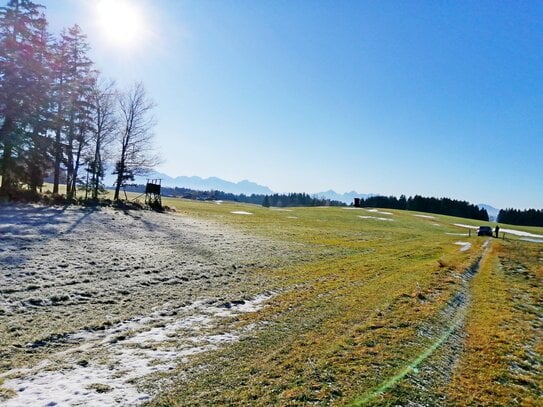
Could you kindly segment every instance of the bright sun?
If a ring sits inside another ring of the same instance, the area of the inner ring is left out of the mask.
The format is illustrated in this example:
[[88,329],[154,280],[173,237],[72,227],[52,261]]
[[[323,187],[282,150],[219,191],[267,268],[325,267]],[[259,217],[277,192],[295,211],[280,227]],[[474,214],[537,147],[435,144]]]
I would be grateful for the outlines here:
[[136,45],[143,40],[143,35],[145,22],[141,11],[134,1],[126,0],[100,0],[97,5],[99,29],[106,40],[119,47],[126,48]]

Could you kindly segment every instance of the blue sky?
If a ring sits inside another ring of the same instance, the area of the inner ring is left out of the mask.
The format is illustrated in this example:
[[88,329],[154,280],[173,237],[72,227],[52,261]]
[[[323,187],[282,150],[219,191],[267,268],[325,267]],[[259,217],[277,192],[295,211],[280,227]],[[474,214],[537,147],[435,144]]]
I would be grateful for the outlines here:
[[121,87],[141,79],[157,105],[156,143],[165,160],[159,169],[171,175],[215,176],[234,181],[249,179],[279,192],[297,191],[314,192],[330,189],[368,193],[444,196],[502,207],[543,207],[543,2],[451,1],[224,1],[128,0],[145,15],[141,30],[143,35],[137,46],[117,46],[100,32],[95,11],[96,0],[42,0],[53,32],[77,22],[89,36],[94,60],[105,76],[116,79]]

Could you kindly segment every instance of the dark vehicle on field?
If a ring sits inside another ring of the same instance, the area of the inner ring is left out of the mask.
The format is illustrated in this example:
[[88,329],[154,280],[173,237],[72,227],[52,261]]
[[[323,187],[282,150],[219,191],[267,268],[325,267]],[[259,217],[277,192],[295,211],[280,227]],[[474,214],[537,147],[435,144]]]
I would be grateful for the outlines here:
[[477,230],[477,235],[480,236],[493,236],[493,229],[489,226],[479,226],[479,227]]

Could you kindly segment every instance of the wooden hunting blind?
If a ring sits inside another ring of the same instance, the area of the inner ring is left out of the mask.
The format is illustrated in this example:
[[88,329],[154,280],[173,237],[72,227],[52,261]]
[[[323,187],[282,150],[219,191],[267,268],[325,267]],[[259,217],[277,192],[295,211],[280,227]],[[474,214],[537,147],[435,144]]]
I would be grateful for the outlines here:
[[161,179],[148,179],[146,184],[145,191],[145,196],[146,194],[145,200],[146,204],[152,207],[162,207],[161,198]]

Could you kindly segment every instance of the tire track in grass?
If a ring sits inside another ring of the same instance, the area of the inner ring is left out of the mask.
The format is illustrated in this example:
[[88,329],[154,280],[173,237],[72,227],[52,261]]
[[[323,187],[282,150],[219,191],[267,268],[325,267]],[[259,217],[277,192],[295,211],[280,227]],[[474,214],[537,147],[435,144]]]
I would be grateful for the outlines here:
[[[375,388],[353,401],[350,405],[354,407],[366,405],[370,403],[374,404],[377,398],[390,391],[393,393],[404,380],[409,385],[417,388],[416,394],[405,393],[393,394],[401,402],[427,403],[431,401],[434,406],[437,401],[434,390],[452,373],[454,362],[458,359],[463,337],[463,328],[467,311],[470,301],[470,281],[477,272],[483,258],[487,252],[490,240],[488,240],[483,245],[484,251],[462,275],[462,287],[453,297],[443,311],[441,318],[445,321],[451,321],[436,339],[414,359],[393,376],[387,379]],[[441,351],[445,354],[430,361],[436,353]],[[426,377],[418,377],[419,373]]]

